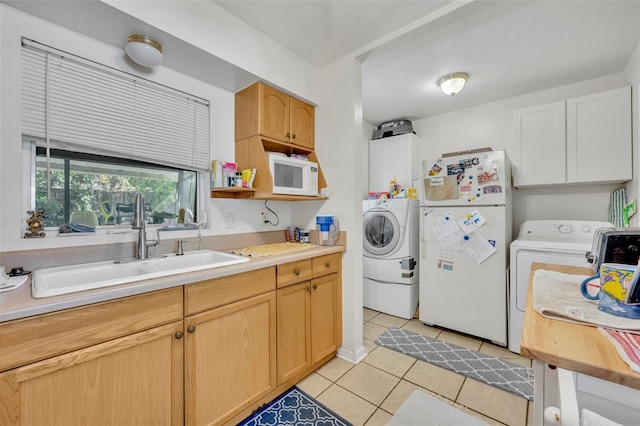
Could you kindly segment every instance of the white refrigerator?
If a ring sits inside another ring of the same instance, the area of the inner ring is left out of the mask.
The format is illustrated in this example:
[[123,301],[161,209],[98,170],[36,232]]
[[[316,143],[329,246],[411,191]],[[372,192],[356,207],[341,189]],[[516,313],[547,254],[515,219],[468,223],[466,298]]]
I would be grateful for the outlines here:
[[486,149],[445,154],[441,158],[422,161],[420,243],[420,261],[419,318],[423,323],[454,330],[489,340],[505,347],[507,343],[508,281],[508,256],[512,233],[512,211],[511,164],[505,152]]

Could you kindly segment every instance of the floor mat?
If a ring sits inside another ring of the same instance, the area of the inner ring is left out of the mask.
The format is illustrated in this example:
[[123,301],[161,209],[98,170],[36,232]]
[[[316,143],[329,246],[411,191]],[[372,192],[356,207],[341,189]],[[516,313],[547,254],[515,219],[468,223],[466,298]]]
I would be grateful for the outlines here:
[[391,328],[379,336],[375,343],[379,345],[414,357],[454,372],[506,391],[533,402],[533,372],[531,368],[525,367],[488,355],[415,333],[403,329]]
[[284,425],[319,426],[351,426],[351,424],[296,387],[293,387],[256,413],[239,424],[242,426]]
[[488,425],[486,423],[473,417],[450,404],[442,401],[419,390],[415,390],[402,404],[393,416],[386,426],[478,426]]

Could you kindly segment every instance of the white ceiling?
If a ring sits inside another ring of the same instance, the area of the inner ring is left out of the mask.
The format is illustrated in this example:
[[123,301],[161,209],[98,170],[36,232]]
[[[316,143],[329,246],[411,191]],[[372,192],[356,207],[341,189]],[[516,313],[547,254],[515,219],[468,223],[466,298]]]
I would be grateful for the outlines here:
[[[417,119],[485,103],[621,72],[640,41],[640,1],[500,1],[478,0],[472,2],[363,0],[359,1],[235,1],[223,0],[214,2],[315,66],[320,67],[355,51],[363,65],[363,113],[365,120],[375,125],[397,118]],[[454,97],[444,95],[435,83],[443,74],[464,71],[471,76],[464,90]],[[389,41],[382,42],[385,35],[416,21],[422,25]],[[440,17],[442,10],[461,7]]]
[[[397,118],[418,119],[489,102],[622,72],[640,39],[640,0],[562,0],[455,0],[438,1],[432,0],[234,0],[210,0],[249,24],[308,62],[320,67],[347,55],[354,56],[362,62],[363,102],[363,118],[374,125]],[[122,47],[124,34],[145,30],[145,24],[97,0],[70,1],[58,0],[0,0],[14,7],[111,45]],[[227,90],[236,91],[255,81],[257,77],[157,29],[148,28],[150,34],[163,42],[166,66]],[[458,71],[468,72],[470,78],[464,90],[454,97],[444,95],[435,84],[441,75]]]

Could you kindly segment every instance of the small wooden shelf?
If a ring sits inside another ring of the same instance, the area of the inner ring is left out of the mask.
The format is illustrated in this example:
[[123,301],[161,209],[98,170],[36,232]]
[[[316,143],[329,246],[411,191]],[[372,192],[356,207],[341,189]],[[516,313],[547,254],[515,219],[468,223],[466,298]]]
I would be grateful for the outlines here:
[[256,195],[258,190],[257,188],[229,187],[224,187],[220,188],[211,188],[211,198],[249,199],[283,201],[323,201],[328,199],[327,197],[315,196],[303,196],[287,195],[271,194],[267,196]]
[[220,187],[216,188],[211,188],[211,198],[253,198],[254,193],[258,190],[256,188],[234,187]]

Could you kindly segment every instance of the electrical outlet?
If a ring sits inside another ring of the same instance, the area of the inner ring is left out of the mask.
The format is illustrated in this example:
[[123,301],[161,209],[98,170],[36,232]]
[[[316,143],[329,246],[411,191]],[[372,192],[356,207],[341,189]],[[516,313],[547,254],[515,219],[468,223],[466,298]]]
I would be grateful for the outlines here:
[[263,224],[263,226],[269,226],[270,224],[270,219],[268,213],[263,211],[262,213],[261,211],[261,216]]
[[231,213],[226,213],[225,218],[225,227],[228,228],[233,228],[234,224],[234,214],[230,212]]

